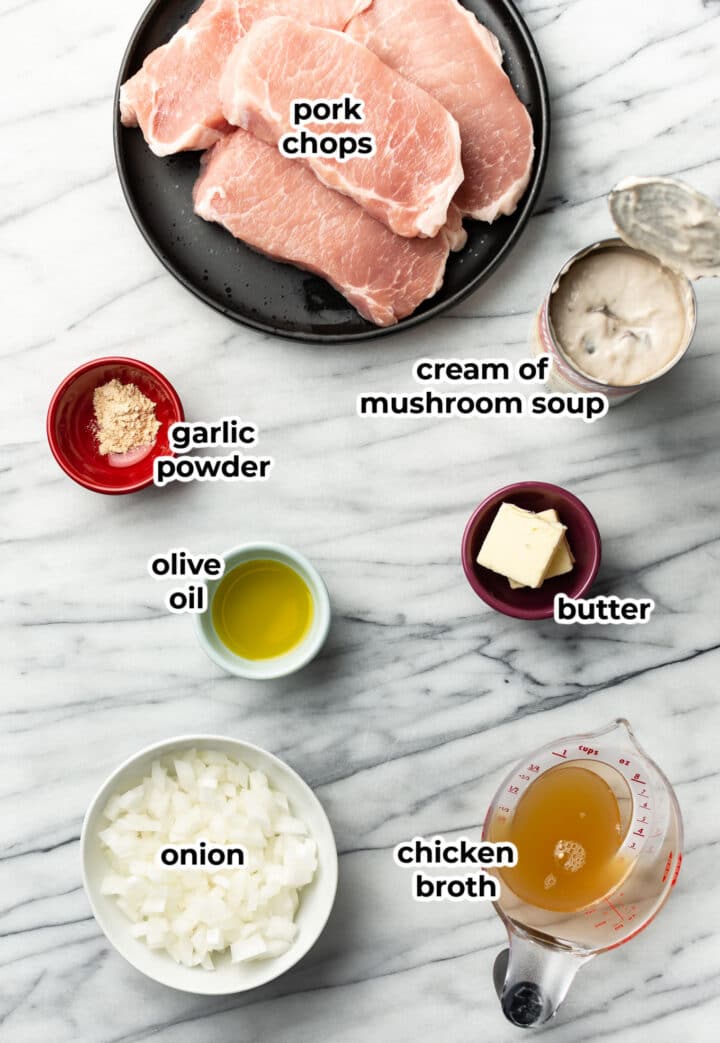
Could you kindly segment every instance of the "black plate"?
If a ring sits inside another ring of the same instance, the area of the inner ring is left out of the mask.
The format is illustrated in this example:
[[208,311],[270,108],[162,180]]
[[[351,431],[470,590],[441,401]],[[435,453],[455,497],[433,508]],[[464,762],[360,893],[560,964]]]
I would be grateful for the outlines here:
[[139,69],[148,53],[168,40],[199,6],[198,0],[154,0],[142,17],[132,37],[122,63],[115,98],[114,131],[116,161],[125,197],[135,220],[151,248],[169,271],[198,297],[227,316],[259,330],[305,341],[342,341],[376,337],[413,326],[451,307],[472,292],[492,273],[516,243],[537,199],[546,167],[550,124],[548,93],[541,61],[526,25],[510,0],[464,0],[464,4],[499,38],[505,57],[504,66],[533,120],[536,150],[530,185],[516,212],[489,225],[467,220],[468,244],[459,254],[450,256],[442,289],[412,315],[393,327],[379,328],[361,318],[341,295],[320,278],[260,256],[220,227],[206,222],[193,214],[191,192],[198,173],[198,153],[184,153],[164,159],[156,158],[146,146],[139,130],[123,128],[119,118],[119,86]]

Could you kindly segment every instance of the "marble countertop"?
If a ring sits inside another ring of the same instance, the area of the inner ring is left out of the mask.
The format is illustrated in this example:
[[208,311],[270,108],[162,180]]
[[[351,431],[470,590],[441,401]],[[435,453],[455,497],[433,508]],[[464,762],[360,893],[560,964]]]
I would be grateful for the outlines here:
[[[413,904],[398,881],[391,848],[411,835],[478,830],[496,785],[520,752],[625,715],[676,787],[686,826],[686,862],[672,899],[656,923],[633,943],[585,967],[549,1033],[555,1042],[715,1040],[720,1012],[720,886],[717,881],[720,708],[718,701],[718,440],[720,300],[716,285],[699,284],[700,325],[691,353],[674,374],[593,426],[570,420],[362,420],[354,414],[358,391],[410,389],[412,362],[421,355],[523,357],[534,313],[556,269],[571,252],[611,230],[603,196],[627,173],[678,175],[720,198],[718,77],[719,5],[711,0],[521,0],[544,60],[554,109],[552,152],[541,203],[515,253],[490,282],[451,314],[402,335],[360,345],[304,346],[257,334],[214,314],[167,275],[143,242],[124,204],[113,163],[110,119],[115,69],[145,0],[111,3],[1,0],[3,189],[0,201],[0,260],[3,295],[0,538],[3,622],[0,907],[0,1036],[5,1043],[181,1043],[447,1040],[456,1043],[516,1041],[521,1034],[504,1022],[491,985],[491,967],[505,933],[491,906]],[[310,957],[279,982],[242,997],[213,1000],[175,993],[142,978],[111,949],[90,913],[80,880],[78,832],[86,806],[101,781],[120,761],[151,741],[198,730],[242,736],[286,758],[315,787],[334,825],[340,856],[340,894],[329,927]],[[274,480],[262,486],[194,485],[118,499],[94,496],[65,479],[48,452],[43,426],[50,393],[65,374],[86,359],[114,352],[143,358],[169,375],[196,420],[238,413],[261,426],[261,449],[277,458]],[[150,555],[178,546],[209,553],[257,536],[293,543],[315,561],[327,579],[335,612],[329,643],[321,659],[294,679],[258,685],[221,674],[196,645],[188,617],[169,617],[145,566]],[[458,544],[467,516],[485,493],[523,477],[560,482],[586,501],[599,522],[606,550],[597,590],[657,600],[650,626],[572,628],[526,624],[495,615],[474,597],[461,572]]]

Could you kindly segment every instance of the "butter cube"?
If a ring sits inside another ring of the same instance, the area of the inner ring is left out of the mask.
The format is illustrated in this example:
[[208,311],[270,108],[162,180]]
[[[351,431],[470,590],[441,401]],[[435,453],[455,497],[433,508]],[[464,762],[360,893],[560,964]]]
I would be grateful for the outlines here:
[[502,503],[477,557],[478,564],[520,584],[534,588],[541,586],[557,550],[564,537],[565,529],[559,522],[551,521],[509,503]]
[[[562,540],[556,551],[545,576],[545,580],[560,576],[572,571],[575,560],[565,535]],[[559,522],[559,515],[555,509],[537,512],[537,516],[550,521]],[[525,585],[509,579],[509,584],[512,589],[520,589]]]

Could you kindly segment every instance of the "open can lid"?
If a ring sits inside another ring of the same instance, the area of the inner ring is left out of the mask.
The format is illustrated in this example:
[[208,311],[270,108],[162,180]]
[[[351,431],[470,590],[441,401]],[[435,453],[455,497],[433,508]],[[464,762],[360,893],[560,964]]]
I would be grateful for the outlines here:
[[629,246],[655,256],[666,266],[692,279],[708,276],[720,277],[720,211],[713,201],[683,182],[668,178],[632,178],[620,181],[610,193],[608,203],[611,215],[619,235]]

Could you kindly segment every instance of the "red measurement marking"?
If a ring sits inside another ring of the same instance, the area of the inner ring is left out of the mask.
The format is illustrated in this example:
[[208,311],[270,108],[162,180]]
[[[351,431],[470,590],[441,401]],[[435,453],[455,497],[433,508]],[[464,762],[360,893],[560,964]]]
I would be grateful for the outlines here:
[[646,781],[641,779],[639,773],[637,773],[632,777],[631,781],[635,782],[642,786],[646,785]]
[[672,852],[670,852],[666,861],[661,883],[665,883],[669,874],[670,869],[672,862]]
[[604,920],[599,922],[594,925],[595,928],[599,928],[604,926],[607,925],[608,921]]
[[515,786],[509,786],[507,792],[508,792],[513,795],[516,795],[519,791],[519,787]]
[[567,756],[567,749],[565,748],[562,753],[558,753],[553,751],[552,755],[553,755],[560,758],[566,758]]
[[610,908],[619,918],[622,923],[623,917],[618,908],[617,908],[611,903],[609,899],[606,898],[605,901]]
[[540,766],[536,764],[532,764],[528,766],[528,771],[536,773],[540,771]]
[[641,827],[640,829],[633,832],[633,835],[636,836],[640,837],[644,837],[645,835],[643,828]]
[[671,884],[672,887],[674,887],[677,881],[680,871],[682,863],[682,856],[680,853],[678,856],[678,860],[676,868]]

